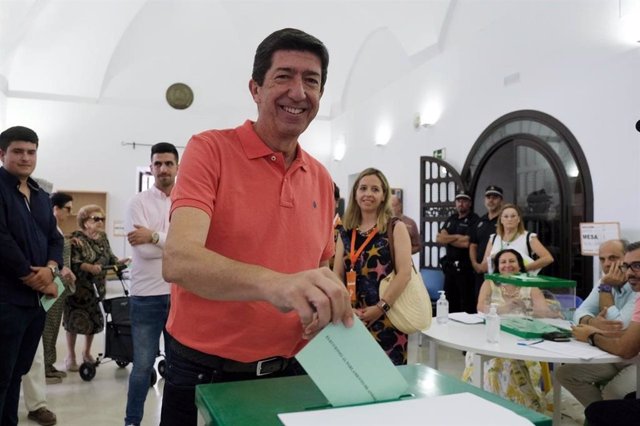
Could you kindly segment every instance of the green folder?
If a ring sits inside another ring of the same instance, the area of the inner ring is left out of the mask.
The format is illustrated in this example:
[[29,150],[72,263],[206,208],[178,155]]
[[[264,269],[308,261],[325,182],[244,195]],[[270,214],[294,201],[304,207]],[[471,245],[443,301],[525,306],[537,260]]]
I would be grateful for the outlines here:
[[506,318],[501,318],[501,330],[520,337],[528,339],[541,338],[543,334],[550,333],[562,333],[568,337],[573,336],[570,330],[565,329],[548,324],[542,321],[526,317],[508,317]]

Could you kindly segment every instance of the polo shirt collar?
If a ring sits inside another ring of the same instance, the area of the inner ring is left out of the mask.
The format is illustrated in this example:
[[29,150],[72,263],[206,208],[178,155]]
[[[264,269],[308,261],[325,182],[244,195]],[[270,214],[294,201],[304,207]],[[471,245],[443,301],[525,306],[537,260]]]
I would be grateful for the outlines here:
[[[255,123],[250,120],[246,120],[244,124],[236,129],[239,136],[239,141],[248,159],[254,159],[271,156],[275,153],[256,133],[253,126]],[[296,150],[296,157],[291,166],[297,165],[307,171],[307,166],[309,162],[309,156],[301,147],[299,143],[297,143]]]

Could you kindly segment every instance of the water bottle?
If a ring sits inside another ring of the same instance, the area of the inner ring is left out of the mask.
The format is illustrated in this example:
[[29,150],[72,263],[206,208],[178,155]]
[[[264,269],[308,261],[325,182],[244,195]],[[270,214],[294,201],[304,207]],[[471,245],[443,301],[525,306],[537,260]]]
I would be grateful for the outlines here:
[[490,307],[489,313],[485,316],[485,324],[487,340],[490,343],[498,343],[500,334],[500,318],[497,312],[497,304],[492,303]]
[[437,302],[436,306],[437,322],[439,324],[444,324],[448,322],[449,308],[449,304],[445,296],[445,291],[441,290],[443,291],[439,291],[440,297]]

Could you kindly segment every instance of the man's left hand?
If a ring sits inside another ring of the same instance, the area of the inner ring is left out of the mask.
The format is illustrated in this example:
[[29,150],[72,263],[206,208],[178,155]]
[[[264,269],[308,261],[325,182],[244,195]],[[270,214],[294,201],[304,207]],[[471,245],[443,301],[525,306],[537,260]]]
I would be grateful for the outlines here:
[[587,342],[588,336],[594,333],[602,333],[603,331],[595,327],[593,327],[588,325],[580,324],[572,327],[571,326],[574,337],[578,340],[583,342]]
[[617,287],[624,285],[626,281],[626,276],[620,268],[622,261],[615,261],[610,267],[608,272],[601,277],[601,283]]
[[127,238],[129,243],[133,246],[144,244],[150,244],[153,240],[153,231],[147,228],[140,225],[133,224],[135,229],[127,234]]

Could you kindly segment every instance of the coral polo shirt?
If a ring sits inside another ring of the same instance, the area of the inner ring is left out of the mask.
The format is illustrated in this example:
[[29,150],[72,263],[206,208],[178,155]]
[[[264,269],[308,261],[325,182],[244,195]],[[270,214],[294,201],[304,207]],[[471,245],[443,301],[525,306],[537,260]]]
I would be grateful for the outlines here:
[[[334,254],[333,225],[334,205],[332,180],[326,169],[298,146],[296,157],[289,169],[285,169],[284,155],[271,150],[254,131],[252,122],[248,121],[236,129],[206,131],[191,138],[182,157],[178,179],[172,193],[172,210],[186,206],[197,208],[209,215],[211,222],[205,245],[207,249],[241,262],[258,265],[283,273],[293,273],[316,268]],[[202,352],[244,362],[250,362],[274,356],[293,357],[303,346],[301,321],[295,312],[284,314],[267,302],[237,302],[206,300],[173,283],[171,294],[171,308],[167,324],[168,332],[181,343]]]

